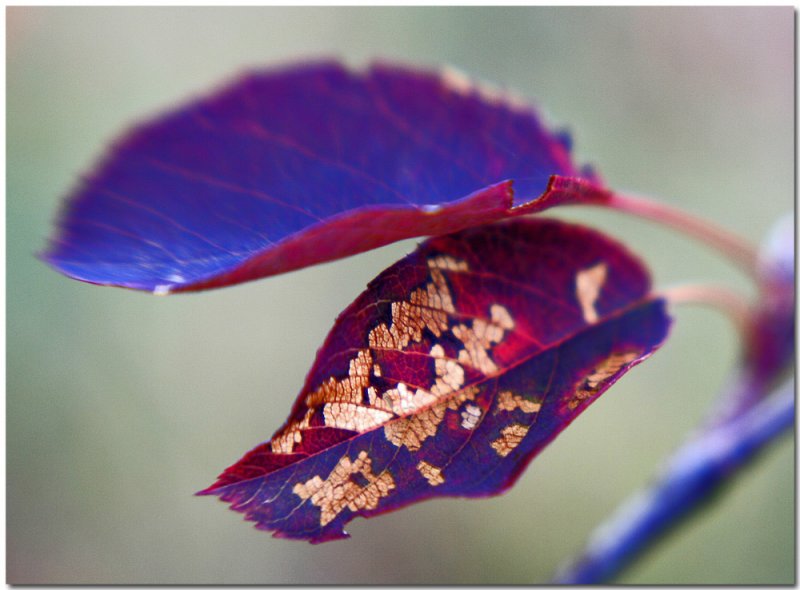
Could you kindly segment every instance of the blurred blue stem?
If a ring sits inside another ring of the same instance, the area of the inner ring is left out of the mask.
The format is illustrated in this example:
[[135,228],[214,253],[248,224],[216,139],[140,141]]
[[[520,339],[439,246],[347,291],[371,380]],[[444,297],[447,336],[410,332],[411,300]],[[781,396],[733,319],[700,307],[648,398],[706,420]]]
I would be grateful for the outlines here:
[[668,461],[655,481],[646,489],[629,498],[610,519],[596,529],[582,554],[558,572],[553,582],[564,584],[607,583],[646,549],[667,532],[683,522],[727,483],[762,450],[793,426],[795,413],[794,380],[792,375],[771,393],[734,418],[721,421],[712,419],[705,427],[691,437]]

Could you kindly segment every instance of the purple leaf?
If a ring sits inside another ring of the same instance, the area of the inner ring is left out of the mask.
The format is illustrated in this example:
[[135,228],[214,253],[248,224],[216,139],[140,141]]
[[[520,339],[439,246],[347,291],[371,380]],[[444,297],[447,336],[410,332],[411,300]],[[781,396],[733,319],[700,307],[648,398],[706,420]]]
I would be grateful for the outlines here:
[[604,201],[608,196],[593,173],[576,170],[568,153],[568,138],[546,131],[535,112],[508,95],[475,84],[453,72],[431,73],[377,64],[364,73],[353,73],[336,63],[312,63],[280,70],[247,74],[219,91],[135,128],[118,140],[97,168],[80,183],[67,202],[57,232],[43,258],[60,271],[82,281],[164,293],[230,285],[358,253],[405,238],[446,233],[563,203]]
[[202,494],[215,494],[274,535],[318,542],[345,537],[344,524],[358,515],[369,517],[435,496],[489,496],[508,489],[537,454],[624,373],[654,352],[666,338],[669,322],[664,301],[651,294],[648,272],[624,247],[594,231],[554,221],[529,219],[506,221],[428,240],[410,255],[386,270],[340,315],[320,351],[286,423],[271,439],[250,451]]

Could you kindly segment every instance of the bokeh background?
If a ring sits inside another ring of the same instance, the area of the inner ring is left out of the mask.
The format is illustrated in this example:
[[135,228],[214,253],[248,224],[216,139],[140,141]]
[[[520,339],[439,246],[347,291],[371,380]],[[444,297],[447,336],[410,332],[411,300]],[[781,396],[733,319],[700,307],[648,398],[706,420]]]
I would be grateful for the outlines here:
[[[192,497],[223,469],[281,425],[333,320],[374,275],[414,247],[410,240],[357,257],[223,290],[162,298],[73,282],[53,272],[33,256],[44,246],[60,201],[119,131],[135,122],[217,85],[242,70],[315,56],[338,56],[356,65],[377,57],[430,66],[448,64],[517,91],[541,106],[552,125],[571,129],[578,160],[594,163],[611,187],[653,195],[760,241],[778,215],[793,211],[794,14],[792,8],[7,8],[7,582],[14,583],[544,583],[624,497],[649,479],[659,463],[701,418],[738,354],[737,334],[721,313],[696,307],[678,307],[672,338],[654,358],[632,372],[556,440],[506,495],[486,500],[435,500],[348,526],[352,539],[318,546],[270,538],[213,499]],[[670,537],[619,580],[628,583],[793,583],[795,572],[794,439],[786,436],[700,517]],[[651,262],[657,286],[712,279],[752,294],[746,278],[712,253],[661,227],[613,213],[584,208],[555,213],[614,232]]]

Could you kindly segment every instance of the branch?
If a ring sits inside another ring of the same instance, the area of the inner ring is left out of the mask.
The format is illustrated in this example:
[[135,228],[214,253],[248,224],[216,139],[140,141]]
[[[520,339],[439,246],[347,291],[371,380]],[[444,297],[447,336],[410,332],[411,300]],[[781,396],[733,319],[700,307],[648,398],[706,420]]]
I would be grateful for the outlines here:
[[750,462],[781,435],[789,431],[794,423],[794,378],[791,377],[747,411],[730,421],[708,427],[690,438],[669,460],[653,484],[628,499],[611,518],[595,530],[582,554],[556,574],[554,582],[564,584],[607,583],[635,558],[668,531],[683,523]]

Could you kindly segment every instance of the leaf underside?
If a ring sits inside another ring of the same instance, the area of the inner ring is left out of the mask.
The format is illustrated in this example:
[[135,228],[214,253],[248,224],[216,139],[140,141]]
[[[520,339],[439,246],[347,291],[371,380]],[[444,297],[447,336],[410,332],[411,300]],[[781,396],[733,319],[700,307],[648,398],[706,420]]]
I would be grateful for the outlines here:
[[535,455],[627,370],[651,354],[666,338],[669,322],[664,301],[651,295],[648,271],[624,247],[592,230],[551,220],[516,219],[431,239],[373,280],[363,294],[340,315],[320,351],[286,423],[269,440],[250,451],[201,494],[215,494],[274,536],[321,542],[346,536],[343,525],[357,515],[369,517],[435,496],[489,496],[508,489]]
[[347,256],[406,238],[442,234],[563,203],[604,201],[608,196],[592,172],[578,170],[570,160],[567,136],[553,134],[543,127],[534,111],[510,96],[487,88],[452,72],[430,73],[379,64],[356,74],[331,61],[247,74],[207,97],[189,103],[122,136],[90,175],[86,176],[69,197],[43,259],[68,276],[87,282],[165,293],[229,285]]

